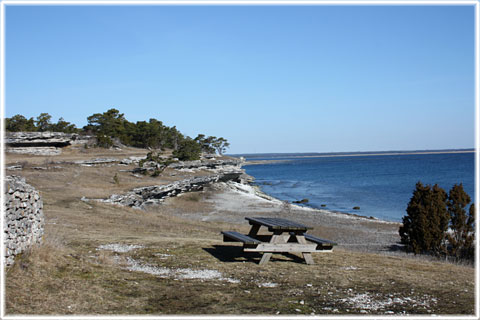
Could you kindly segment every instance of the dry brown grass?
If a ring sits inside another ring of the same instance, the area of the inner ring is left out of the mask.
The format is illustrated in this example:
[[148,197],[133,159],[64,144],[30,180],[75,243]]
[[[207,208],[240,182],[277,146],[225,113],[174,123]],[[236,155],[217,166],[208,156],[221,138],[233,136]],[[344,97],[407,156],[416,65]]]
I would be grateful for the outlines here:
[[[84,167],[69,165],[61,169],[38,171],[31,169],[13,172],[25,176],[28,182],[39,189],[44,199],[46,220],[45,238],[43,244],[23,254],[6,273],[6,314],[90,315],[111,314],[316,314],[357,314],[364,312],[371,314],[474,314],[474,268],[438,262],[350,251],[340,248],[329,254],[315,254],[316,266],[305,265],[299,257],[292,255],[274,255],[272,261],[265,266],[258,266],[259,255],[243,253],[239,245],[223,243],[219,231],[224,230],[249,231],[246,224],[233,225],[225,222],[204,222],[190,217],[211,212],[212,204],[204,201],[211,196],[208,192],[193,193],[181,196],[154,210],[144,211],[95,202],[80,201],[82,196],[96,198],[127,191],[137,186],[163,183],[173,178],[168,171],[157,178],[148,177],[137,178],[126,172],[118,171],[127,167],[114,166]],[[119,152],[88,149],[84,152],[72,150],[55,160],[98,157],[102,154],[121,157],[138,151]],[[216,270],[226,279],[179,279],[179,268],[195,270]],[[171,270],[171,275],[164,277],[137,271],[128,271],[130,258],[142,265]],[[143,247],[122,253],[96,249],[105,244],[139,245]],[[46,159],[26,157],[22,161],[42,163]],[[352,303],[360,297],[370,297],[370,303]],[[18,156],[7,155],[7,163],[19,161]],[[118,174],[120,184],[112,183],[114,174]],[[384,303],[390,298],[402,299],[395,303]],[[419,303],[401,303],[406,298]]]

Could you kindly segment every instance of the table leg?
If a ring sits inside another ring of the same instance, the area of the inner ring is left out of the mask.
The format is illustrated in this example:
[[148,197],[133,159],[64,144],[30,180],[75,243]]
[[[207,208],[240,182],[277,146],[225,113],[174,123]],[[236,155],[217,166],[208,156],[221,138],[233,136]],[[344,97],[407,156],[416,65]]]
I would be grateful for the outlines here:
[[269,252],[265,252],[262,257],[259,263],[259,265],[263,265],[267,263],[270,259],[272,255],[273,254]]
[[[311,253],[302,252],[303,257],[306,263],[306,264],[313,265],[315,264],[312,256]],[[307,242],[304,236],[300,234],[296,234],[296,238],[298,243],[302,244],[306,244]]]
[[260,225],[254,224],[251,228],[249,232],[248,236],[252,237],[256,236],[260,228]]
[[[285,237],[281,236],[282,232],[275,231],[271,238],[270,243],[285,243]],[[272,253],[270,252],[264,252],[261,260],[258,265],[262,265],[267,263],[270,259],[272,255]]]

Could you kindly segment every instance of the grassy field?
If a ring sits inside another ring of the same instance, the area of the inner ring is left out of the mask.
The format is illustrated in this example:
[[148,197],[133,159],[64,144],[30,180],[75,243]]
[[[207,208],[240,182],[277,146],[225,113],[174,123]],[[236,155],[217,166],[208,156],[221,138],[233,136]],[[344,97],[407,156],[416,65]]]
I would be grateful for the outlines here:
[[271,262],[263,266],[258,265],[260,254],[244,254],[238,244],[223,243],[220,230],[248,231],[248,225],[223,222],[204,222],[184,217],[210,211],[212,205],[208,200],[208,192],[197,192],[173,199],[164,205],[149,211],[143,211],[96,202],[85,202],[80,198],[106,198],[112,194],[125,192],[135,187],[157,184],[181,178],[189,174],[167,170],[159,177],[136,177],[124,170],[133,166],[105,166],[83,167],[71,164],[45,170],[32,169],[39,165],[52,167],[55,161],[85,159],[96,157],[123,157],[146,154],[143,150],[129,149],[120,151],[70,149],[56,157],[42,157],[7,155],[6,164],[22,163],[25,169],[6,173],[25,176],[28,182],[37,188],[43,197],[46,220],[44,243],[19,256],[14,266],[6,270],[6,311],[8,315],[34,314],[43,315],[95,315],[126,314],[132,315],[195,314],[244,314],[279,315],[366,314],[375,315],[402,314],[473,315],[475,305],[475,269],[471,267],[422,259],[352,251],[340,245],[330,254],[313,254],[316,265],[307,265],[296,255],[274,255]]

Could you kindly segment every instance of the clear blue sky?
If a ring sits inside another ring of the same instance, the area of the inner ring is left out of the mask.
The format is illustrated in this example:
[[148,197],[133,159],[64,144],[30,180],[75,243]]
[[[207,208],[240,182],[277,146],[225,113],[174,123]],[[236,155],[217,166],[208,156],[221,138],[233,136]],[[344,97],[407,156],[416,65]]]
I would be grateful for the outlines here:
[[474,148],[474,6],[18,6],[8,5],[6,9],[6,118],[19,114],[34,118],[41,112],[49,112],[55,122],[62,117],[80,127],[86,125],[87,116],[116,107],[132,122],[155,118],[170,126],[176,125],[182,133],[194,137],[199,133],[224,137],[232,143],[228,153],[369,151],[459,148]]

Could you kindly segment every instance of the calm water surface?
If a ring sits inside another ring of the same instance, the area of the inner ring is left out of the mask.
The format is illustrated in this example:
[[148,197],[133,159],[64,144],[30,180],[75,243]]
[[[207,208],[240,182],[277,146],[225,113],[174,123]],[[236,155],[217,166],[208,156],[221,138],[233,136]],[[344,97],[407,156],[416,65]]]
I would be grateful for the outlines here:
[[[419,180],[425,184],[438,184],[448,192],[455,183],[463,183],[464,189],[473,199],[474,193],[474,153],[466,153],[397,155],[321,157],[312,157],[304,158],[290,154],[286,156],[278,155],[264,156],[246,155],[246,160],[285,160],[285,162],[259,165],[249,165],[244,167],[247,173],[256,178],[256,182],[264,192],[279,199],[291,201],[309,198],[308,206],[320,208],[323,204],[325,209],[364,215],[391,221],[401,221],[416,184]],[[352,210],[357,205],[361,210]]]

